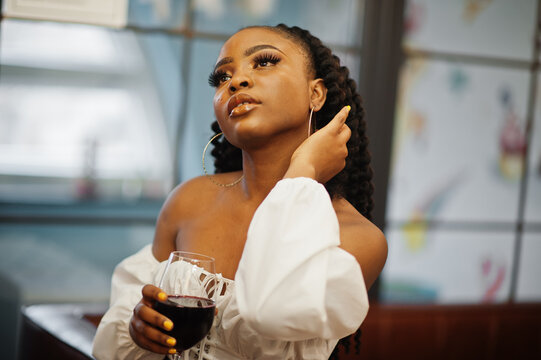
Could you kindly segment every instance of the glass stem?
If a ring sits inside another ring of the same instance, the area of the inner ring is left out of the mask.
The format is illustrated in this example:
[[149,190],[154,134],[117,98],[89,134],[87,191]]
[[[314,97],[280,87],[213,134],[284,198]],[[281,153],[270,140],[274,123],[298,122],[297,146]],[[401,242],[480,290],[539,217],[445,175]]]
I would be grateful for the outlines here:
[[172,360],[184,360],[188,358],[184,355],[187,354],[187,351],[182,351],[184,352],[178,353],[178,352],[174,354],[170,355],[169,354],[169,359]]

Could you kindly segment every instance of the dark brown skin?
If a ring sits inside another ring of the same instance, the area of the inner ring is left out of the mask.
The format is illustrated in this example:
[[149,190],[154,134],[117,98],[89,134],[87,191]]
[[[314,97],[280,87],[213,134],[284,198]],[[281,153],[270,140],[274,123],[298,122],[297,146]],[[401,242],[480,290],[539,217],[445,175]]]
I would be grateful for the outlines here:
[[[249,225],[255,211],[276,183],[283,178],[309,177],[323,184],[343,169],[347,155],[346,143],[351,133],[345,122],[349,108],[343,108],[328,125],[307,138],[308,116],[311,106],[317,112],[324,104],[327,91],[321,79],[314,79],[308,70],[303,50],[295,43],[274,32],[264,29],[253,28],[243,30],[232,36],[224,45],[218,59],[230,58],[230,62],[219,67],[227,74],[216,90],[214,101],[215,114],[222,130],[229,141],[243,150],[243,171],[213,175],[216,182],[225,184],[235,182],[244,172],[244,179],[234,187],[226,188],[218,186],[205,177],[199,177],[182,184],[173,190],[166,201],[158,218],[152,252],[158,261],[165,261],[171,251],[178,250],[202,253],[216,258],[216,271],[233,280],[243,250]],[[332,201],[340,226],[340,247],[352,254],[360,264],[367,288],[371,286],[383,268],[387,255],[387,243],[381,231],[363,216],[345,199],[337,198]],[[161,332],[170,320],[152,309],[152,303],[165,295],[154,285],[146,285],[143,289],[143,298],[136,307],[130,323],[130,333],[134,341],[143,348],[160,354],[173,353],[173,339]],[[253,109],[239,116],[230,116],[227,106],[229,99],[239,93],[248,94],[259,102]],[[255,58],[263,52],[273,54],[281,59],[279,63],[259,62]],[[246,55],[246,50],[256,45],[271,45],[277,49],[268,48]]]

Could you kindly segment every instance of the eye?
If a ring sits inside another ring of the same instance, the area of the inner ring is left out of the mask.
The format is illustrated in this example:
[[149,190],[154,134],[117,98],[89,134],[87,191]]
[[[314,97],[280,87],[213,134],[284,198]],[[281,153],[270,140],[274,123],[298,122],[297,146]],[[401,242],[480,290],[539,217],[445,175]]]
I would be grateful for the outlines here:
[[208,82],[211,87],[218,87],[223,83],[230,80],[231,76],[225,72],[220,70],[216,70],[210,74],[208,78]]
[[263,67],[269,67],[275,65],[281,61],[279,57],[274,54],[270,53],[264,53],[257,55],[254,59],[254,68]]

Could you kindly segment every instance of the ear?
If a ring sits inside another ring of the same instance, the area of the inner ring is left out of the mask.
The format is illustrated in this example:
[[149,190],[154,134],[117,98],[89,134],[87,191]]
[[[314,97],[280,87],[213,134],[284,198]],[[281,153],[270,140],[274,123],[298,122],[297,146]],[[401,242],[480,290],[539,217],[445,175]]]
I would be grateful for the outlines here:
[[314,79],[314,80],[310,81],[310,102],[311,106],[315,112],[319,111],[323,106],[326,100],[327,89],[322,78]]

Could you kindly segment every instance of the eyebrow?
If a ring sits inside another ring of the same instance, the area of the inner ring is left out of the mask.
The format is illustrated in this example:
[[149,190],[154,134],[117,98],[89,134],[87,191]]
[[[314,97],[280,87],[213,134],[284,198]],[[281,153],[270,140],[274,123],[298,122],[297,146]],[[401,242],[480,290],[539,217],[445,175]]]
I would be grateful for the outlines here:
[[274,46],[267,44],[262,44],[260,45],[256,45],[247,49],[244,53],[245,58],[246,57],[249,56],[254,53],[261,50],[266,49],[273,49],[283,53],[281,50]]
[[[278,51],[285,55],[280,49],[272,45],[266,44],[262,44],[260,45],[256,45],[246,49],[243,55],[245,57],[249,56],[258,51],[265,49],[273,49]],[[225,57],[218,61],[215,66],[214,69],[215,70],[221,66],[228,64],[233,62],[234,59],[231,57]]]

